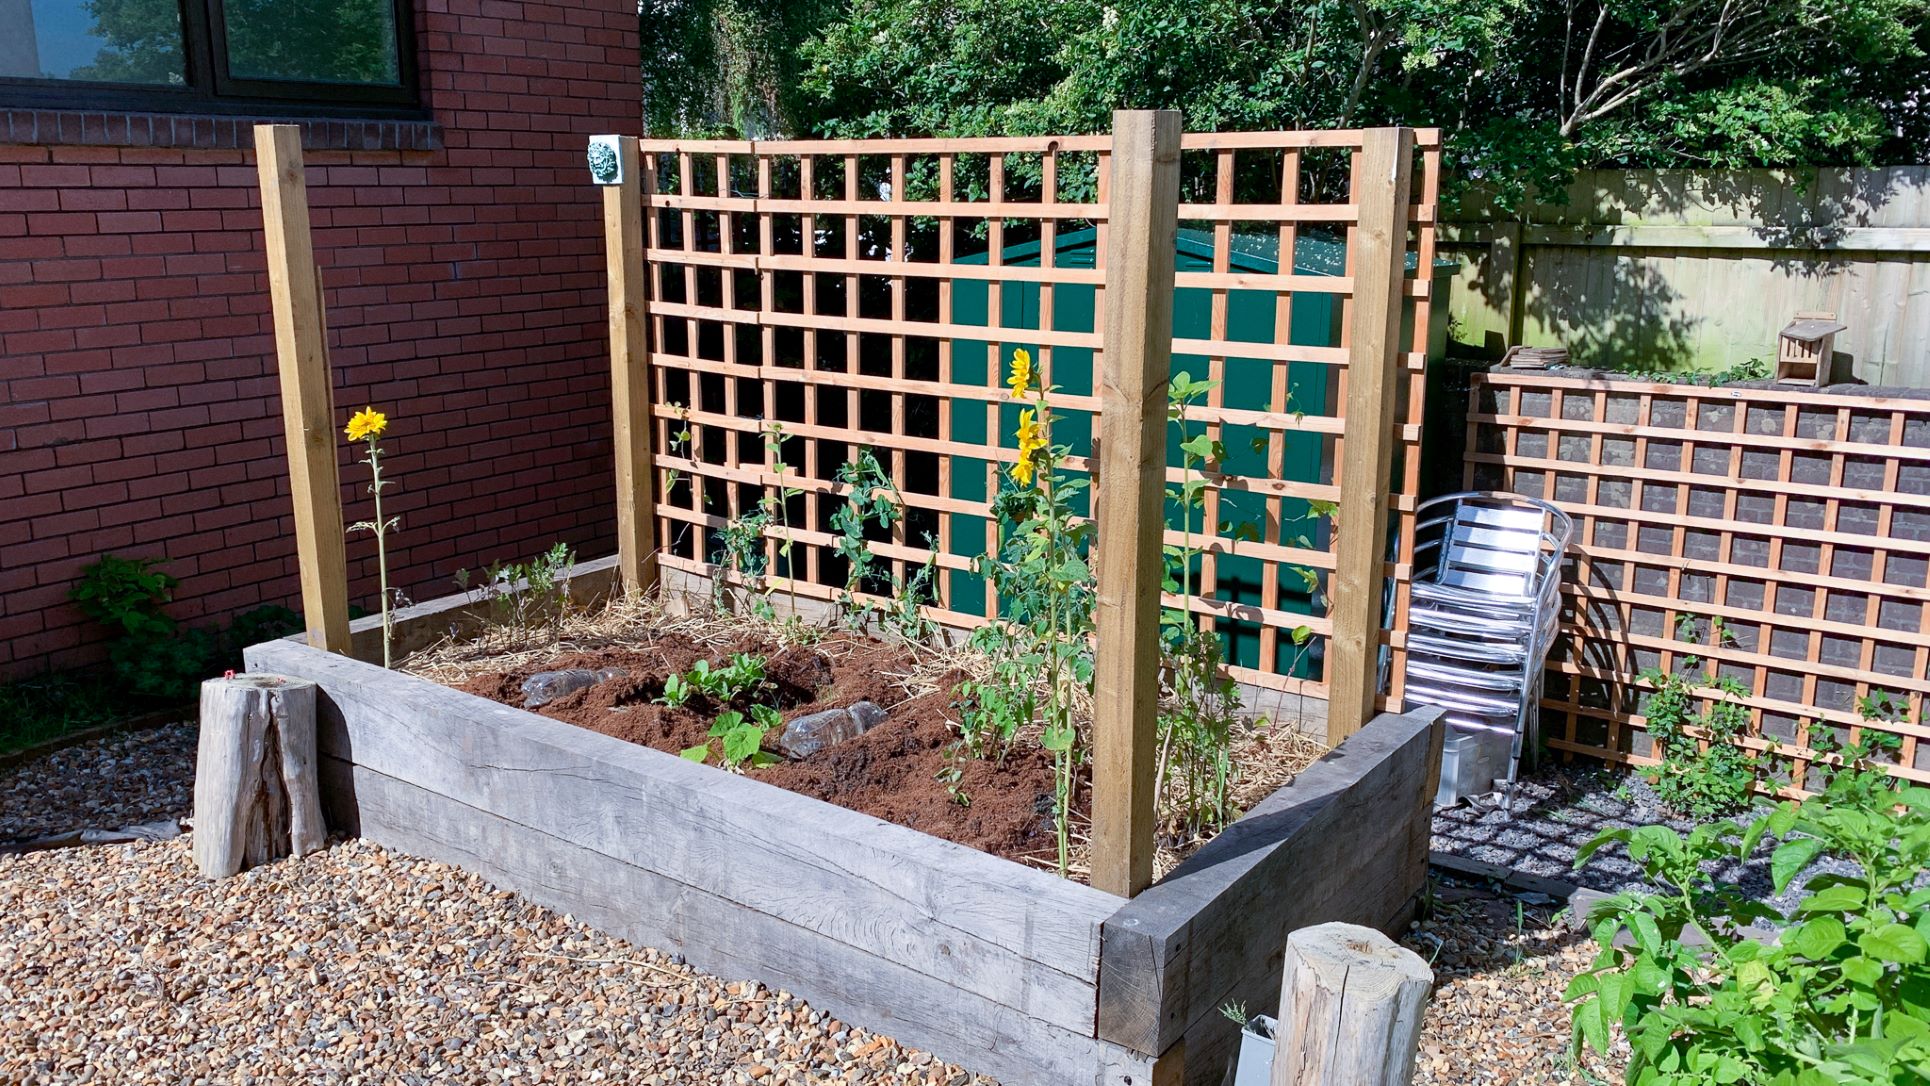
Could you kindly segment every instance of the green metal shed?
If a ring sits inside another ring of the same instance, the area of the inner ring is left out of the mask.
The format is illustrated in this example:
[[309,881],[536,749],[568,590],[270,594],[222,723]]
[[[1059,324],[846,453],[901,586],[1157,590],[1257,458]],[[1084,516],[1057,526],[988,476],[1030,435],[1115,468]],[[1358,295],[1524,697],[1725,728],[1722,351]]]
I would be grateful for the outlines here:
[[[1303,346],[1338,347],[1341,304],[1335,295],[1303,293],[1291,297],[1289,343]],[[1276,293],[1236,289],[1227,293],[1228,341],[1275,343]],[[1227,357],[1222,393],[1226,407],[1258,411],[1282,409],[1270,401],[1275,362]],[[1007,282],[1000,290],[1001,367],[1016,346],[1039,352],[1018,330],[1040,328],[1040,284]],[[1288,363],[1289,411],[1332,414],[1333,367],[1315,363]],[[1234,603],[1260,605],[1262,562],[1249,557],[1222,557],[1217,561],[1216,596]],[[1345,246],[1337,236],[1304,231],[1295,244],[1293,272],[1306,275],[1343,275]],[[1283,477],[1304,482],[1331,481],[1332,467],[1322,461],[1325,443],[1319,435],[1285,434]],[[1266,476],[1266,432],[1256,427],[1224,426],[1227,471],[1238,475]],[[1059,331],[1093,332],[1095,288],[1060,284],[1052,292],[1052,328]],[[1220,535],[1250,532],[1257,539],[1265,521],[1265,500],[1258,494],[1224,490],[1219,499]],[[1275,274],[1279,269],[1278,236],[1234,234],[1227,264],[1236,272]],[[1212,292],[1198,287],[1175,290],[1174,336],[1183,339],[1209,339]],[[1069,394],[1093,393],[1092,351],[1059,347],[1052,351],[1052,381]],[[986,326],[989,294],[986,282],[960,279],[953,284],[953,323]],[[949,407],[953,440],[988,445],[988,409],[976,401],[954,400]],[[952,381],[959,384],[986,385],[990,345],[958,340],[954,346]],[[1182,228],[1177,239],[1176,264],[1179,271],[1212,271],[1213,232]],[[1222,622],[1231,664],[1261,668],[1258,623]],[[1063,268],[1094,268],[1095,232],[1087,229],[1064,233],[1056,241],[1054,263]],[[953,459],[950,496],[971,500],[985,500],[989,462]],[[1305,502],[1283,501],[1283,537],[1289,542],[1302,535],[1313,548],[1326,546],[1327,523],[1304,520]],[[1086,411],[1059,411],[1055,438],[1081,456],[1090,454],[1090,419]],[[978,554],[985,546],[983,519],[954,515],[951,548],[961,555]],[[1305,580],[1289,572],[1280,579],[1280,610],[1312,614],[1313,603]],[[983,606],[983,584],[971,574],[955,573],[951,586],[955,607],[969,611]],[[1009,245],[1002,255],[1007,266],[1039,267],[1040,241]],[[1011,445],[1019,406],[999,405],[997,443]],[[1208,373],[1207,357],[1175,354],[1173,369],[1204,380]],[[1278,659],[1267,670],[1286,673],[1297,650],[1283,637]],[[1179,464],[1177,440],[1169,443],[1170,463]],[[961,258],[959,263],[984,263],[985,254]],[[1170,506],[1169,523],[1179,526],[1178,507]]]

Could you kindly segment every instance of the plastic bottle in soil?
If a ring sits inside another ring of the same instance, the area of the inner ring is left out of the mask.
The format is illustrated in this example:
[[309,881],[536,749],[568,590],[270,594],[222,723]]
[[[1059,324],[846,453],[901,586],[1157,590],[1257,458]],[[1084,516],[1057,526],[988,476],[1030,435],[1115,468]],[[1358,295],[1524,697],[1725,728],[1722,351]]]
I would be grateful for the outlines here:
[[886,720],[888,713],[870,701],[860,701],[847,708],[831,709],[796,718],[786,724],[777,741],[777,748],[790,759],[803,759],[862,734]]
[[521,688],[525,698],[524,707],[531,710],[575,692],[625,674],[623,670],[615,668],[596,669],[572,668],[536,674],[525,680]]

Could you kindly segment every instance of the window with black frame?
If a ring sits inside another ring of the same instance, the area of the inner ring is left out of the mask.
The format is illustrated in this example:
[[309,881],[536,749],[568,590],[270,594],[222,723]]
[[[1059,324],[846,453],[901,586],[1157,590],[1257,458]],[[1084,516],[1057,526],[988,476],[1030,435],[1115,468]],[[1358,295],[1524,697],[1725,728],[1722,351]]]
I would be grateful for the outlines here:
[[409,0],[0,0],[0,106],[137,109],[232,112],[278,105],[284,109],[315,105],[333,113],[345,107],[407,108],[416,102]]

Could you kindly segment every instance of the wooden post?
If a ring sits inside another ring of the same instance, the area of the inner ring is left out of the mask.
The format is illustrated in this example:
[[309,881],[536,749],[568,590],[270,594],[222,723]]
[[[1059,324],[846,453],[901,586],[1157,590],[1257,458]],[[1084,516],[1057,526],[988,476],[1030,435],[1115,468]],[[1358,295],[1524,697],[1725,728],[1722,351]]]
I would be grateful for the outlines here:
[[1383,602],[1387,510],[1395,402],[1399,395],[1409,186],[1413,148],[1412,129],[1392,128],[1367,131],[1355,177],[1359,220],[1349,239],[1354,276],[1338,517],[1336,563],[1329,587],[1332,633],[1325,664],[1329,689],[1328,740],[1334,744],[1359,730],[1374,714],[1378,692],[1379,640]]
[[1166,461],[1167,385],[1170,377],[1181,123],[1178,111],[1116,111],[1110,168],[1098,486],[1096,490],[1098,547],[1091,885],[1130,898],[1151,883],[1154,846],[1156,711],[1159,690],[1158,645]]
[[242,675],[207,680],[202,685],[194,799],[192,853],[204,878],[223,878],[289,853],[300,856],[321,848],[326,838],[318,788],[316,758],[316,686],[312,681],[268,675]]
[[641,172],[637,137],[622,136],[617,141],[621,181],[602,186],[614,422],[618,556],[621,581],[626,591],[639,592],[651,588],[657,580],[652,446],[654,425],[650,407]]
[[1434,978],[1423,959],[1376,930],[1352,924],[1329,923],[1297,930],[1288,937],[1270,1086],[1410,1086],[1425,1004]]
[[339,436],[333,406],[320,277],[313,253],[299,125],[255,125],[255,137],[266,243],[266,260],[273,315],[304,617],[309,644],[333,652],[350,653],[346,562],[337,444]]

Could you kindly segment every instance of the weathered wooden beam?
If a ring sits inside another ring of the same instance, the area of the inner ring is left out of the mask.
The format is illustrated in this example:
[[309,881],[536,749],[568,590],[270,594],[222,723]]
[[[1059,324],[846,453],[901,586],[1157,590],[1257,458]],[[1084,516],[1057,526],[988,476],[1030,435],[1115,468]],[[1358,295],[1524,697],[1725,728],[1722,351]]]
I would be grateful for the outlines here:
[[1373,715],[1379,690],[1379,656],[1388,504],[1395,406],[1402,389],[1398,377],[1406,259],[1407,222],[1413,142],[1412,129],[1392,128],[1367,131],[1354,172],[1359,221],[1348,240],[1354,275],[1341,464],[1336,564],[1329,583],[1333,629],[1325,664],[1329,690],[1328,740],[1334,744],[1360,729]]
[[336,652],[349,652],[347,575],[337,442],[321,282],[313,251],[299,125],[255,125],[255,139],[266,243],[266,262],[272,307],[304,617],[310,644]]
[[1423,1013],[1435,978],[1423,959],[1376,930],[1344,923],[1327,923],[1294,931],[1287,940],[1271,1086],[1410,1086]]
[[646,276],[644,261],[644,198],[636,137],[617,137],[620,183],[602,186],[614,430],[618,557],[622,584],[628,592],[652,588],[657,578],[652,447],[654,424],[650,411],[650,395]]
[[316,769],[317,688],[310,681],[256,674],[211,679],[202,683],[195,774],[193,855],[204,878],[223,878],[285,855],[301,856],[321,848],[326,839]]
[[[360,834],[386,847],[447,862],[635,944],[683,954],[692,966],[728,978],[756,979],[808,999],[816,1008],[1016,1086],[1146,1086],[1159,1081],[1149,1069],[1154,1061],[1093,1038],[1090,1031],[1056,1025],[948,982],[922,957],[905,953],[901,944],[885,939],[866,944],[828,935],[807,917],[834,904],[798,901],[802,913],[756,909],[663,874],[658,865],[620,860],[586,847],[574,836],[556,836],[357,765],[328,757],[323,772],[332,801]],[[711,846],[721,863],[736,863],[758,846],[721,837]]]
[[1099,924],[1119,903],[1110,895],[888,822],[429,682],[283,640],[247,649],[250,668],[312,679],[324,690],[320,730],[322,752],[696,888],[739,907],[788,919],[832,939],[923,969],[957,987],[1065,1029],[1092,1029]]
[[1095,888],[1129,898],[1151,883],[1154,847],[1156,712],[1159,690],[1158,649],[1167,417],[1166,387],[1170,376],[1181,117],[1177,111],[1116,111],[1114,116],[1105,283],[1101,410],[1104,421],[1096,492],[1098,535],[1091,881]]
[[1425,880],[1427,849],[1443,728],[1438,708],[1381,716],[1261,803],[1165,878],[1114,913],[1102,926],[1098,1035],[1146,1054],[1162,1054],[1184,1040],[1190,1065],[1206,1075],[1219,1066],[1235,1036],[1219,1018],[1218,1008],[1232,1000],[1262,1010],[1275,1000],[1286,932],[1313,924],[1339,920],[1382,928],[1405,922]]

